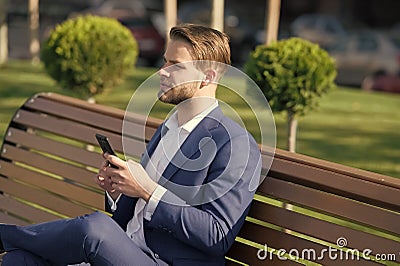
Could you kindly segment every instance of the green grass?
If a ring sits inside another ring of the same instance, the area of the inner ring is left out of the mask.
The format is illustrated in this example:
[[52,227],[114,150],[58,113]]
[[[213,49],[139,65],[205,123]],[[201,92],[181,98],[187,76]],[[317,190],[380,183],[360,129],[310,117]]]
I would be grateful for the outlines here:
[[357,90],[345,89],[339,89],[322,98],[320,110],[309,114],[300,121],[298,135],[298,152],[336,162],[393,176],[400,178],[400,94],[370,93]]
[[[312,112],[299,121],[297,144],[297,152],[319,158],[400,178],[400,95],[375,92],[364,92],[359,90],[344,88],[340,88],[324,96],[321,100],[319,109]],[[49,91],[75,96],[65,91],[60,90],[54,81],[45,74],[41,66],[32,66],[28,61],[11,61],[4,66],[0,67],[0,137],[2,138],[8,124],[17,108],[29,97],[38,92]],[[111,91],[96,97],[97,102],[103,104],[125,109],[135,89],[148,77],[157,70],[149,68],[138,68],[130,71],[125,82]],[[286,148],[286,123],[284,114],[275,114],[275,120],[277,127],[277,147]]]

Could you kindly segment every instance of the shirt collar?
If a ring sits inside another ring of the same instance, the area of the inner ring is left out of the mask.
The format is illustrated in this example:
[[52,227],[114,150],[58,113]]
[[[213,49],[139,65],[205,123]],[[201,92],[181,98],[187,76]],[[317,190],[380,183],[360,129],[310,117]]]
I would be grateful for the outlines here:
[[[205,117],[213,110],[217,107],[218,107],[218,102],[216,99],[215,102],[210,106],[197,115],[195,116],[190,120],[181,126],[181,128],[185,130],[189,133],[191,133],[194,129],[202,120]],[[169,130],[171,129],[175,129],[179,128],[178,123],[177,112],[175,111],[168,119],[165,123],[165,127]]]

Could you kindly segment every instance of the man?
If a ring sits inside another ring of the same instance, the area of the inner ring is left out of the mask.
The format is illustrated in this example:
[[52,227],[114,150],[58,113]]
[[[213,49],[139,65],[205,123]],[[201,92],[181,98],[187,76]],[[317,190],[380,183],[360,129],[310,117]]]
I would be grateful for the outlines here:
[[[227,36],[220,32],[200,25],[184,24],[170,29],[170,40],[164,56],[165,64],[160,71],[160,89],[158,97],[161,101],[177,105],[176,110],[158,129],[148,144],[140,164],[131,161],[127,162],[108,154],[104,154],[105,159],[96,178],[97,184],[106,191],[107,210],[113,213],[113,218],[99,212],[76,218],[23,227],[0,225],[0,237],[7,252],[3,260],[3,265],[71,264],[84,262],[100,265],[225,265],[224,258],[243,224],[254,195],[254,183],[258,183],[261,170],[261,158],[257,144],[247,131],[222,114],[215,96],[217,86],[216,81],[230,61],[230,53]],[[198,64],[194,60],[205,60]]]

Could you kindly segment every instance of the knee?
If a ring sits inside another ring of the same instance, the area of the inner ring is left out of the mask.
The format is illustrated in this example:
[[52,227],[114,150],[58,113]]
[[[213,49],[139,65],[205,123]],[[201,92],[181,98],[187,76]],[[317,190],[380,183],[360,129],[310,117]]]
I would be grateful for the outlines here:
[[118,224],[110,217],[100,212],[98,212],[82,217],[83,220],[79,228],[83,237],[83,248],[86,255],[86,261],[90,262],[94,261],[96,256],[100,253],[100,249],[107,245],[112,237],[113,233],[115,232],[115,228],[119,228]]
[[114,220],[110,217],[103,213],[99,212],[95,212],[95,213],[85,216],[82,228],[83,232],[82,232],[86,237],[88,239],[98,241],[102,241],[107,238],[108,233],[109,233],[111,228],[113,228],[117,225]]
[[6,266],[12,265],[13,266],[20,266],[24,265],[29,266],[46,265],[50,265],[48,262],[41,258],[27,251],[19,249],[8,252],[3,256],[1,265]]

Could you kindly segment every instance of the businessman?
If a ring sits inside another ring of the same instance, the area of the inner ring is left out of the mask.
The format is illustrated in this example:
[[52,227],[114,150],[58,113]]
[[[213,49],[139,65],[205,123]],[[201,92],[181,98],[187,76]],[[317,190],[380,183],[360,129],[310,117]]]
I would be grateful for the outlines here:
[[258,146],[248,132],[223,114],[215,97],[218,81],[226,66],[230,64],[230,50],[227,36],[219,31],[199,25],[184,24],[171,28],[170,39],[164,55],[165,65],[159,70],[160,86],[158,97],[160,101],[176,105],[176,110],[157,130],[147,146],[140,163],[126,161],[106,153],[95,181],[105,192],[107,211],[112,212],[112,217],[100,212],[96,212],[76,218],[26,226],[0,225],[1,243],[7,253],[3,259],[3,265],[64,265],[84,262],[96,265],[225,265],[224,258],[243,224],[255,191],[254,184],[258,184],[261,171],[261,158]]

